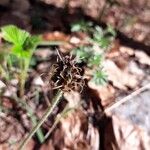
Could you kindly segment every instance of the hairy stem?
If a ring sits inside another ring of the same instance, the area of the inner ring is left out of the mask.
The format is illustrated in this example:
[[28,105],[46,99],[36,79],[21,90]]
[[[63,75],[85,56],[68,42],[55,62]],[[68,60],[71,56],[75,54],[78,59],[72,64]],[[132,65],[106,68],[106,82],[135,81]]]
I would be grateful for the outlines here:
[[[41,128],[39,128],[36,132],[36,134],[40,143],[43,143],[45,139]],[[32,122],[33,126],[37,125],[37,118],[33,115],[30,117]]]
[[40,121],[38,123],[31,131],[29,134],[21,144],[19,148],[19,150],[23,150],[24,147],[32,137],[35,133],[41,126],[46,120],[48,117],[52,112],[59,102],[63,94],[64,93],[60,90],[58,90],[58,91],[55,97],[54,97],[52,105],[48,107],[47,111],[45,113],[42,117]]
[[20,78],[20,97],[23,97],[24,95],[25,88],[24,90],[25,87],[25,84],[26,80],[29,67],[30,62],[31,60],[31,58],[32,54],[29,58],[23,59],[20,60],[20,71],[21,69]]
[[20,59],[20,71],[21,69],[20,76],[20,97],[23,97],[24,95],[24,90],[26,75],[26,71],[24,67],[24,60],[22,59]]

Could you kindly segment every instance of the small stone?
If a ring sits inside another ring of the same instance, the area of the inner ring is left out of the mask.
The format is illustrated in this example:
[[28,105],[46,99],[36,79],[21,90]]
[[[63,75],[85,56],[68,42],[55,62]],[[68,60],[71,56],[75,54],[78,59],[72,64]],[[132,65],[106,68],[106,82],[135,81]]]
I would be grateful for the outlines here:
[[37,77],[33,80],[33,84],[39,86],[44,86],[44,83],[41,77],[39,76]]
[[7,87],[6,86],[0,79],[0,89]]
[[16,86],[18,84],[18,80],[17,79],[13,79],[9,82],[14,86]]
[[70,42],[70,43],[75,44],[76,44],[80,43],[80,39],[76,37],[71,37]]
[[136,51],[135,53],[135,57],[136,56],[138,60],[141,64],[150,65],[150,57],[148,55],[141,51]]
[[4,96],[9,97],[11,97],[14,93],[18,92],[17,91],[16,87],[11,86],[9,87],[8,87],[4,93]]

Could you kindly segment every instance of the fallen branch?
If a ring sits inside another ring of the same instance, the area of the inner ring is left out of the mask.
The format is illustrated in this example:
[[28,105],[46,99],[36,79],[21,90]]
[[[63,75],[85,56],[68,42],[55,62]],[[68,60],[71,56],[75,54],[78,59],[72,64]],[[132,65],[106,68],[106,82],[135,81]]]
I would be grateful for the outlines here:
[[142,92],[148,89],[150,89],[150,83],[145,86],[137,90],[124,98],[120,100],[114,104],[109,107],[107,107],[104,111],[106,114],[110,112],[117,107],[129,100],[138,95]]

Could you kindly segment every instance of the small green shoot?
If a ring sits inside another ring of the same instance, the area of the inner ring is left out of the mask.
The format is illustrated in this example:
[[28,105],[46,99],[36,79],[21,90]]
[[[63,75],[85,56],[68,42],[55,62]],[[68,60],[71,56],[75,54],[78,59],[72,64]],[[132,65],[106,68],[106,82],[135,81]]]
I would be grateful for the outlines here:
[[99,66],[101,63],[102,59],[102,55],[98,53],[95,53],[92,48],[93,47],[87,46],[88,47],[81,46],[74,50],[74,54],[76,55],[76,59],[78,63],[84,62],[85,64],[86,62],[88,67]]
[[40,40],[39,37],[35,36],[31,36],[29,33],[24,30],[20,29],[17,27],[13,25],[9,25],[1,28],[2,34],[2,38],[6,41],[11,44],[10,58],[16,58],[14,59],[10,59],[9,58],[9,62],[12,66],[16,67],[14,63],[14,60],[15,60],[16,64],[19,64],[19,66],[17,66],[20,71],[19,77],[20,89],[20,96],[22,97],[24,94],[24,89],[25,83],[27,76],[27,74],[29,67],[32,56],[35,49]]
[[98,25],[94,26],[92,22],[87,22],[83,20],[77,22],[72,24],[71,27],[71,31],[74,32],[83,32],[88,34],[90,38],[88,39],[89,43],[97,44],[100,47],[104,49],[104,50],[108,48],[114,38],[115,38],[116,34],[115,30],[111,27],[113,26],[108,25],[106,29],[103,29],[99,26]]
[[78,31],[84,32],[88,32],[92,30],[93,23],[91,22],[86,22],[83,20],[79,20],[81,21],[76,22],[71,25],[71,31],[74,32],[80,32]]
[[76,55],[76,61],[79,63],[83,62],[87,63],[92,53],[91,47],[86,47],[82,46],[80,47],[79,47],[75,49],[74,49],[73,53]]
[[[90,44],[87,46],[80,46],[73,50],[74,55],[75,54],[77,62],[80,63],[84,62],[90,69],[93,69],[92,81],[96,84],[98,85],[101,84],[103,85],[106,81],[107,77],[106,73],[99,68],[102,68],[102,62],[105,56],[105,53],[106,51],[110,46],[112,42],[116,35],[116,33],[112,26],[108,25],[106,29],[102,29],[99,25],[93,26],[93,23],[89,22],[88,22],[83,21],[83,20],[73,24],[71,30],[73,32],[83,32],[87,34],[89,38],[87,38],[87,42]],[[99,51],[95,51],[94,48],[94,46],[98,46],[99,47]]]
[[110,46],[108,45],[111,45],[111,43],[116,35],[115,31],[113,29],[111,26],[109,26],[104,30],[98,26],[96,26],[94,31],[93,34],[93,38],[92,36],[91,41],[95,43],[100,47],[105,50],[106,49]]
[[100,54],[94,54],[93,56],[89,58],[88,66],[92,66],[90,67],[95,66],[99,66],[101,64],[102,60],[102,55]]
[[106,83],[107,79],[107,74],[102,70],[96,70],[93,74],[93,76],[92,81],[97,85],[104,85]]
[[[0,65],[0,72],[2,72],[1,74],[5,72],[5,74],[10,76],[12,73],[13,75],[12,71],[15,67],[15,70],[19,70],[17,72],[17,76],[19,76],[18,81],[19,79],[19,86],[20,98],[16,97],[14,98],[15,100],[19,99],[19,100],[18,103],[18,104],[22,104],[21,106],[27,111],[32,122],[34,126],[37,124],[37,120],[32,111],[23,100],[21,102],[20,97],[21,98],[23,99],[25,88],[24,90],[25,84],[25,82],[28,75],[28,71],[32,56],[35,49],[40,40],[38,36],[32,36],[27,32],[24,30],[20,29],[17,27],[13,25],[9,25],[1,28],[2,36],[2,37],[8,44],[9,48],[9,52],[4,51],[5,49],[3,51],[8,55],[0,55],[3,59],[3,65]],[[37,129],[37,136],[40,142],[42,143],[44,140],[43,132],[40,128],[38,131]]]

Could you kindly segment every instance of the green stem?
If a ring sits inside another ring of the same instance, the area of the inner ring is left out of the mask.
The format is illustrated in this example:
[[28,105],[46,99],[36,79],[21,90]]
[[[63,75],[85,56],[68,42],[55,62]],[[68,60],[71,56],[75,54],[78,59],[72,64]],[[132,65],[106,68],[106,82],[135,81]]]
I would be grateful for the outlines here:
[[23,97],[24,95],[25,82],[27,77],[27,74],[30,62],[32,54],[28,59],[24,59],[20,60],[20,71],[21,69],[20,78],[20,97]]
[[26,71],[24,67],[24,61],[22,58],[20,61],[20,71],[21,69],[20,76],[20,97],[23,97],[24,93],[24,89],[26,76]]
[[50,129],[47,133],[44,138],[44,140],[46,140],[55,128],[62,118],[68,117],[67,116],[70,112],[76,110],[74,109],[80,108],[78,107],[82,104],[81,103],[77,104],[77,105],[73,107],[69,107],[69,105],[67,104],[64,109],[60,114],[59,117],[58,115],[54,123]]
[[56,97],[54,97],[53,104],[50,106],[49,106],[47,110],[41,119],[38,123],[31,131],[29,134],[21,144],[19,148],[19,150],[23,150],[23,149],[25,146],[35,133],[41,126],[52,112],[59,102],[63,94],[63,91],[59,90],[56,95]]
[[24,93],[25,79],[24,72],[25,71],[21,72],[20,79],[20,97],[23,97]]
[[58,117],[57,115],[57,117],[49,131],[47,132],[44,138],[45,141],[56,127],[59,122],[60,122],[61,118],[63,118],[65,116],[68,109],[68,104],[64,109]]
[[[40,143],[43,143],[45,139],[41,128],[39,128],[36,132],[36,134]],[[30,117],[32,121],[33,126],[36,126],[37,124],[37,118],[33,115],[31,116]]]

